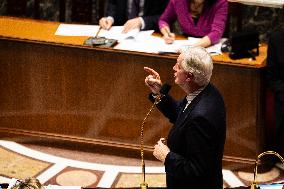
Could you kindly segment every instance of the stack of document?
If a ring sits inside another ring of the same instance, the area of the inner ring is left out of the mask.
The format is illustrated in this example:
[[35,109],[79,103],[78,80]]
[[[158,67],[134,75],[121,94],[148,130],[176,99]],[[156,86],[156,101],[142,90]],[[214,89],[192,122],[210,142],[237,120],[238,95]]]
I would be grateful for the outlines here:
[[90,25],[70,24],[60,24],[55,33],[55,35],[64,36],[87,36],[94,37],[97,33],[99,30],[98,37],[104,37],[110,39],[115,39],[119,41],[122,41],[126,39],[143,38],[149,36],[151,36],[154,31],[155,30],[143,31],[145,32],[138,30],[140,29],[134,29],[126,33],[123,33],[123,26],[112,26],[110,30],[106,30],[102,29],[100,31],[100,27],[97,25]]
[[[176,40],[171,44],[166,44],[161,37],[156,37],[152,35],[154,31],[152,30],[145,31],[141,31],[138,29],[133,29],[127,33],[123,33],[123,26],[112,26],[110,30],[106,30],[100,29],[99,25],[87,25],[65,24],[60,24],[54,35],[71,36],[95,36],[99,30],[98,37],[104,37],[108,39],[114,39],[119,41],[118,45],[114,47],[116,49],[133,51],[159,54],[164,53],[176,53],[178,49],[184,46],[192,45],[200,40],[200,38],[189,37],[187,40]],[[210,47],[206,48],[208,52],[214,55],[222,54],[221,50],[221,46],[225,39],[221,39],[220,42]]]
[[[187,40],[176,40],[171,44],[165,44],[164,40],[162,38],[153,36],[149,36],[145,35],[143,39],[142,37],[130,40],[126,40],[120,41],[120,43],[116,46],[113,48],[117,49],[133,51],[162,54],[167,53],[177,53],[178,49],[182,48],[184,46],[189,46],[194,44],[200,40],[200,38],[189,37]],[[222,54],[221,49],[221,47],[222,43],[227,39],[223,38],[218,43],[207,48],[205,49],[212,55],[217,55]]]
[[152,35],[152,34],[154,31],[155,30],[141,31],[139,29],[135,29],[128,31],[130,32],[124,33],[123,32],[123,26],[114,26],[109,30],[101,30],[101,31],[98,36],[100,37],[104,37],[110,39],[115,39],[119,41],[119,42],[123,42],[125,40],[134,40],[147,38]]

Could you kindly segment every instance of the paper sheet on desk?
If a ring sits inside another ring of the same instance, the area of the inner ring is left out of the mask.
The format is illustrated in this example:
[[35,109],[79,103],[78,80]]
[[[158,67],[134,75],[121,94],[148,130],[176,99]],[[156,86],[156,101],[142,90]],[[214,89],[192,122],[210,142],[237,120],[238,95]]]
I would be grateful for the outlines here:
[[109,29],[111,30],[101,30],[100,34],[99,32],[99,37],[104,37],[110,39],[115,39],[119,41],[122,41],[128,39],[136,39],[143,38],[151,36],[154,31],[155,30],[141,31],[139,29],[135,29],[131,30],[130,31],[126,33],[122,33],[123,29],[123,26],[113,26]]
[[[221,38],[219,42],[206,48],[207,51],[212,55],[218,55],[222,54],[221,47],[223,43],[223,42],[227,40],[226,38]],[[201,38],[188,37],[188,39],[191,43],[191,45],[198,42],[200,39]]]
[[[116,49],[125,50],[141,52],[152,53],[157,53],[157,49],[154,48],[156,48],[156,44],[155,40],[149,40],[153,38],[153,39],[156,38],[151,36],[146,38],[145,38],[144,42],[142,39],[138,40],[131,39],[127,39],[119,42],[120,43],[113,48]],[[151,45],[154,44],[155,44],[155,45]]]
[[212,55],[218,55],[222,54],[221,47],[223,43],[228,39],[226,38],[221,38],[219,42],[213,45],[206,48],[207,51]]
[[[162,38],[153,36],[143,36],[145,37],[138,38],[134,40],[130,39],[131,40],[123,40],[114,48],[117,49],[142,52],[151,53],[176,53],[178,49],[184,46],[188,45],[192,45],[200,40],[200,38],[193,38],[191,37],[187,39],[189,40],[175,40],[173,44],[165,44],[164,40]],[[206,48],[208,52],[212,55],[216,55],[221,54],[221,47],[222,43],[227,39],[221,39],[220,42],[214,45],[207,48]]]
[[[193,45],[197,43],[201,38],[189,37],[188,36],[188,40],[175,40],[174,44],[172,46],[170,45],[166,48],[168,48],[167,51],[169,52],[173,52],[182,47],[183,46],[189,45]],[[223,42],[227,40],[226,38],[222,38],[219,42],[213,45],[206,48],[207,51],[212,55],[218,55],[222,54],[221,47]]]
[[141,36],[137,38],[133,40],[134,39],[124,40],[122,41],[114,48],[117,49],[125,50],[142,52],[151,53],[157,53],[157,54],[162,52],[163,54],[164,52],[171,53],[176,53],[177,49],[184,45],[188,45],[188,40],[177,40],[172,44],[165,44],[164,40],[162,38],[153,36]]
[[[121,41],[127,39],[134,39],[145,38],[151,36],[154,31],[155,30],[141,31],[138,29],[133,29],[126,33],[122,33],[123,29],[123,26],[112,26],[110,30],[107,30],[101,29],[98,35],[100,37],[104,37],[110,39],[115,39],[119,41]],[[97,25],[91,25],[71,24],[60,24],[57,29],[55,33],[55,35],[66,36],[95,36],[97,33],[100,27]]]
[[97,25],[89,25],[71,24],[60,24],[57,29],[55,33],[55,35],[66,36],[95,36],[98,30],[99,30],[99,26]]

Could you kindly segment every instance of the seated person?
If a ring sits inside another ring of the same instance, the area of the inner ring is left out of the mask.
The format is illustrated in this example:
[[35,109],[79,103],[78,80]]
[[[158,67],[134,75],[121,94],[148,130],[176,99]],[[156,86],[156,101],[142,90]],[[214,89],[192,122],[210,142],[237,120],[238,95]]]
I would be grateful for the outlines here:
[[202,39],[193,46],[198,46],[207,47],[218,42],[222,36],[224,32],[227,18],[228,10],[228,4],[227,0],[170,0],[170,1],[165,11],[161,16],[159,22],[159,27],[164,39],[166,43],[171,44],[175,39],[175,34],[171,32],[170,28],[173,22],[177,20],[180,26],[182,33],[187,36],[195,37],[199,37]]
[[100,18],[99,25],[104,29],[109,30],[112,25],[122,26],[121,25],[125,26],[123,32],[127,32],[133,29],[138,28],[142,30],[154,30],[159,31],[158,25],[158,21],[161,14],[162,14],[168,3],[168,0],[109,0],[107,6],[106,17]]
[[[275,142],[272,147],[282,156],[284,156],[284,30],[273,32],[269,40],[268,47],[267,58],[266,77],[266,81],[268,86],[272,91],[274,95],[275,115],[275,132],[273,138]],[[283,165],[282,168],[284,169]]]

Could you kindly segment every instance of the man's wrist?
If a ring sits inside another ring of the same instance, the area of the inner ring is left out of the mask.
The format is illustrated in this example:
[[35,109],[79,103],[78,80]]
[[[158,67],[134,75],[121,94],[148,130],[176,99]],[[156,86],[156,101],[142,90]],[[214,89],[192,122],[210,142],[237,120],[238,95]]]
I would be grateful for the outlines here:
[[165,36],[166,35],[167,36],[171,35],[170,34],[169,28],[165,26],[164,28],[163,26],[160,30],[163,36],[164,35]]
[[114,18],[111,16],[107,16],[106,19],[112,22],[113,24],[114,22]]
[[165,153],[162,158],[162,162],[165,163],[167,155],[171,152],[169,151]]

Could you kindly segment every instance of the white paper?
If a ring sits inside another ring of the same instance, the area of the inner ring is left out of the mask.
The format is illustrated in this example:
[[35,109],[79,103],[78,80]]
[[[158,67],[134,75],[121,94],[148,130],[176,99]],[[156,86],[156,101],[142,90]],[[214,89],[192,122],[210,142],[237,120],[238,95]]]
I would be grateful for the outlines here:
[[[223,42],[227,40],[226,38],[221,38],[219,42],[206,48],[207,51],[212,55],[218,55],[222,54],[221,47],[223,43]],[[189,42],[190,40],[191,45],[195,44],[196,43],[200,40],[200,38],[188,37]]]
[[178,50],[184,46],[188,46],[193,44],[191,40],[176,40],[171,44],[166,44],[162,38],[162,43],[159,49],[159,53],[168,52],[173,53],[177,53]]
[[14,178],[13,177],[10,181],[7,189],[9,189],[15,185],[18,180],[19,179]]
[[[126,33],[122,33],[123,29],[123,26],[112,26],[110,30],[101,29],[98,35],[100,37],[104,37],[110,39],[114,39],[118,40],[119,44],[114,48],[117,49],[142,52],[153,53],[176,53],[178,49],[184,46],[188,45],[192,45],[198,42],[200,38],[189,37],[187,40],[176,40],[171,44],[166,44],[162,38],[158,37],[152,36],[153,31],[155,30],[141,31],[138,29],[134,29]],[[55,33],[55,35],[68,36],[95,36],[99,30],[100,27],[97,25],[90,25],[68,24],[60,24]],[[222,54],[221,51],[221,46],[224,41],[223,38],[220,42],[205,49],[212,55]]]
[[82,187],[80,186],[67,186],[53,185],[47,185],[49,186],[44,186],[45,189],[82,189]]
[[261,188],[259,189],[282,189],[283,185],[284,184],[265,184],[263,185],[257,185]]
[[139,29],[135,29],[131,30],[130,31],[126,33],[122,33],[123,29],[123,26],[113,26],[109,29],[111,30],[101,30],[101,31],[98,36],[100,37],[104,37],[110,39],[115,39],[119,41],[122,41],[126,39],[134,39],[138,40],[146,37],[151,36],[151,35],[154,31],[155,30],[141,31]]
[[201,40],[201,38],[193,37],[188,37],[188,38],[190,45],[191,45],[195,44]]
[[97,25],[88,25],[70,24],[60,24],[55,33],[55,35],[66,36],[95,36],[99,29],[99,26]]
[[158,53],[159,47],[158,47],[160,43],[159,40],[152,36],[145,38],[144,42],[143,40],[139,40],[129,39],[121,41],[119,44],[114,47],[116,49],[133,51],[151,53]]
[[219,42],[213,45],[206,48],[207,51],[212,55],[218,55],[222,54],[221,48],[223,43],[228,39],[224,38],[221,38]]
[[144,38],[142,39],[144,40],[135,39],[131,39],[122,41],[114,48],[116,49],[125,50],[142,52],[151,53],[157,53],[155,54],[162,53],[176,53],[178,49],[182,47],[184,45],[190,45],[190,42],[187,40],[175,40],[173,44],[166,44],[163,38],[153,36],[149,36]]
[[[153,36],[149,36],[142,38],[144,40],[131,39],[120,41],[120,43],[114,48],[116,49],[134,51],[150,53],[162,54],[165,53],[176,53],[178,49],[182,48],[184,46],[192,45],[199,41],[201,39],[199,38],[195,38],[191,37],[186,40],[176,40],[171,44],[166,44],[162,38]],[[222,54],[221,49],[221,47],[222,43],[227,39],[223,38],[218,43],[214,45],[207,48],[206,49],[211,55],[215,55]]]

